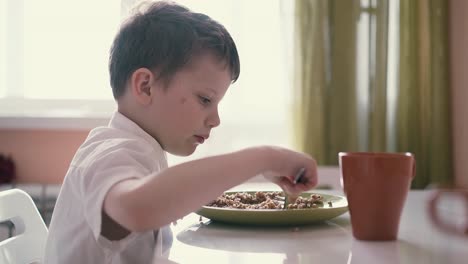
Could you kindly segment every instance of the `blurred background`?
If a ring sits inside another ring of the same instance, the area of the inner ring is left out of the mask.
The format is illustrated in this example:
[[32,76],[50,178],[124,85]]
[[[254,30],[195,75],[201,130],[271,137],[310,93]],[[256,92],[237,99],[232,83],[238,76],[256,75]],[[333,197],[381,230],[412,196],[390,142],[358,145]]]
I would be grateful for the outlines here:
[[[468,154],[468,108],[465,102],[468,97],[468,79],[463,71],[468,68],[467,33],[464,25],[468,25],[468,2],[463,0],[346,0],[204,0],[176,0],[195,11],[205,13],[224,25],[234,38],[240,54],[241,72],[239,80],[232,85],[220,106],[221,126],[214,130],[212,137],[190,157],[169,156],[170,164],[231,151],[250,146],[268,144],[284,146],[308,152],[316,158],[320,166],[337,168],[339,151],[413,152],[417,161],[417,174],[412,187],[417,189],[451,185],[468,186],[468,166],[465,161]],[[0,0],[0,153],[15,164],[14,184],[60,185],[74,153],[93,127],[106,125],[115,107],[111,92],[107,67],[110,45],[120,23],[138,1],[132,0],[75,1],[67,0]]]

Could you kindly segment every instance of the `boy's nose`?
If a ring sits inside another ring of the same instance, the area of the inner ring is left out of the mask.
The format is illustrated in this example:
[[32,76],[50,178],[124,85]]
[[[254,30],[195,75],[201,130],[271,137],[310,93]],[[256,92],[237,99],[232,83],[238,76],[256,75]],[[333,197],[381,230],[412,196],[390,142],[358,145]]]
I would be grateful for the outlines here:
[[217,110],[209,116],[207,120],[207,126],[211,128],[216,127],[220,125],[220,118],[218,112],[218,110]]

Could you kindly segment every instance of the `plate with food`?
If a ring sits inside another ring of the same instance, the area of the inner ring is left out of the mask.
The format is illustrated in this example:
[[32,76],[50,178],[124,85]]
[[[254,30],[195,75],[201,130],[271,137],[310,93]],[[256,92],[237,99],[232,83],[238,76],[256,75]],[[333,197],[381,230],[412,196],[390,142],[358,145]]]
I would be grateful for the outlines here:
[[311,192],[302,193],[295,201],[289,201],[284,209],[284,205],[286,198],[283,192],[279,191],[247,191],[243,192],[226,192],[216,199],[199,209],[196,213],[213,221],[223,222],[231,224],[254,225],[286,226],[311,224],[325,221],[336,217],[348,211],[348,204],[346,198],[341,196]]

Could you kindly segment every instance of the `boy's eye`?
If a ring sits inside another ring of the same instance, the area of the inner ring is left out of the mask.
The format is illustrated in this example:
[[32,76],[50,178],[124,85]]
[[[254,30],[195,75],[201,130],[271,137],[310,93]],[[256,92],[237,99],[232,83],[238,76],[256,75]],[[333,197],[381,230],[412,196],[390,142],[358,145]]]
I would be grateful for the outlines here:
[[199,101],[200,99],[201,104],[205,105],[209,105],[211,102],[212,101],[208,98],[203,96],[199,96]]

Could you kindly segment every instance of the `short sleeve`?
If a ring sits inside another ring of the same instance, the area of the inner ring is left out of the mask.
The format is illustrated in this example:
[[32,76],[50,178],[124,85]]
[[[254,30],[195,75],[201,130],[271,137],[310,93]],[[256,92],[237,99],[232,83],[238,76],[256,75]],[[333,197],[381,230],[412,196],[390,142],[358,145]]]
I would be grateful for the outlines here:
[[122,244],[123,240],[128,240],[135,235],[131,234],[122,240],[116,243],[110,242],[103,245],[102,242],[106,240],[101,235],[101,220],[104,199],[110,188],[119,182],[127,179],[144,177],[154,172],[148,166],[148,157],[144,155],[145,151],[139,151],[134,148],[120,148],[113,151],[111,150],[104,154],[101,153],[100,157],[95,158],[83,172],[81,176],[80,188],[83,199],[84,215],[86,221],[92,230],[93,235],[97,242],[103,246],[108,247],[112,244]]

